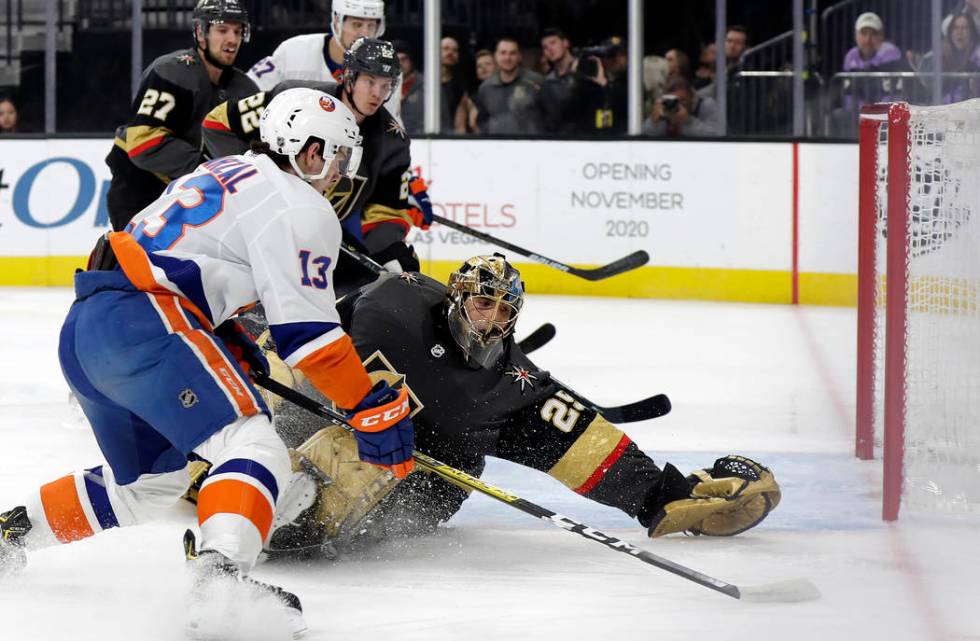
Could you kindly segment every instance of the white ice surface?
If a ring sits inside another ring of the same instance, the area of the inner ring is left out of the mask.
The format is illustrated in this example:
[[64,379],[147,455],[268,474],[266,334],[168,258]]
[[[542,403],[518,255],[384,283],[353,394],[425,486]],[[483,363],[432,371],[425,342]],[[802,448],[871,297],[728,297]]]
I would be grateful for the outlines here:
[[[459,639],[467,641],[510,639],[630,639],[980,641],[980,522],[906,513],[896,525],[880,522],[880,463],[853,459],[854,310],[844,309],[540,297],[530,297],[521,325],[523,333],[548,320],[558,326],[557,338],[533,357],[540,365],[599,404],[613,405],[663,391],[671,397],[675,410],[664,418],[624,427],[635,441],[660,463],[668,459],[683,470],[708,465],[718,456],[733,452],[755,456],[772,468],[783,489],[783,503],[759,528],[730,539],[671,537],[651,542],[639,526],[617,511],[580,498],[542,474],[493,460],[483,478],[527,499],[717,578],[742,586],[805,577],[819,585],[823,598],[803,604],[761,604],[736,601],[476,495],[437,536],[383,547],[365,556],[315,564],[261,565],[254,575],[294,590],[303,600],[312,639]],[[180,536],[195,521],[191,506],[183,506],[154,525],[111,531],[85,541],[34,553],[24,574],[0,584],[0,638],[43,641],[181,640],[184,587]],[[58,332],[72,295],[65,289],[0,289],[0,510],[14,506],[42,483],[102,460],[84,420],[70,410],[56,355]]]

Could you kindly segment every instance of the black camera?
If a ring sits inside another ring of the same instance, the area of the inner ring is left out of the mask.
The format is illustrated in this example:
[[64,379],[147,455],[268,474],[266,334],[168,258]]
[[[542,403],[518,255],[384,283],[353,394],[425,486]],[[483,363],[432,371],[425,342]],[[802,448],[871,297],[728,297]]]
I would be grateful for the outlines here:
[[601,63],[601,59],[610,57],[615,52],[615,48],[606,45],[581,48],[577,50],[578,66],[578,73],[585,78],[596,78],[599,73],[599,66]]
[[664,113],[671,114],[677,113],[681,105],[680,98],[673,94],[666,94],[661,97],[661,104],[662,104]]

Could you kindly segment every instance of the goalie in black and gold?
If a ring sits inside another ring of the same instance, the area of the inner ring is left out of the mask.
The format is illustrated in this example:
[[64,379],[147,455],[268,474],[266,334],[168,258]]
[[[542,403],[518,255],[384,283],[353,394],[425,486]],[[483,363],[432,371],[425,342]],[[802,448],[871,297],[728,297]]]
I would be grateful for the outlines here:
[[[532,363],[514,341],[513,333],[524,303],[524,289],[519,272],[499,255],[470,258],[450,278],[448,286],[416,273],[385,277],[345,298],[339,306],[342,320],[370,374],[409,388],[417,449],[478,477],[489,454],[550,474],[573,491],[635,517],[655,537],[678,532],[723,536],[735,535],[757,525],[779,503],[780,489],[769,469],[741,456],[720,457],[712,466],[685,476],[668,462],[661,467],[585,401]],[[399,482],[387,471],[359,461],[353,437],[339,427],[319,429],[321,420],[270,398],[277,411],[277,426],[287,443],[303,443],[294,450],[294,481],[284,494],[268,548],[274,552],[329,550],[394,536],[424,534],[451,518],[467,497],[466,492],[430,474],[418,470]],[[282,382],[308,390],[291,372],[281,370]]]

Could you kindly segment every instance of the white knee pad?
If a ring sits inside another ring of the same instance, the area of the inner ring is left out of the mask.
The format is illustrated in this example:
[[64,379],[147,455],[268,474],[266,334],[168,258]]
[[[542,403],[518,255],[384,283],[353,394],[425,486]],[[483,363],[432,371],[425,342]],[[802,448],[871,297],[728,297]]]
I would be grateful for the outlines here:
[[201,548],[214,550],[239,563],[246,571],[253,565],[270,531],[278,496],[285,488],[291,473],[291,467],[287,449],[264,414],[240,419],[214,435],[193,451],[209,461],[212,466],[208,476],[202,485],[198,499],[198,512],[201,529]]

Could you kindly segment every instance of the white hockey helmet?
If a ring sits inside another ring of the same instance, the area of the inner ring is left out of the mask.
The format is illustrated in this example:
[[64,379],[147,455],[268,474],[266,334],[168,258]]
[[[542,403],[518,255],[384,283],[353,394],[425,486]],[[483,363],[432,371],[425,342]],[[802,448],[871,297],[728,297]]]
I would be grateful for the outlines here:
[[[277,94],[263,112],[260,121],[260,136],[273,152],[288,157],[290,164],[300,178],[309,181],[324,178],[334,158],[340,157],[339,167],[342,176],[353,177],[356,173],[360,163],[362,151],[362,138],[354,116],[350,109],[339,100],[323,92],[307,88],[292,88]],[[296,161],[296,156],[312,136],[324,141],[323,157],[325,162],[322,171],[316,175],[308,175],[302,172]]]
[[331,28],[334,39],[342,49],[346,49],[340,38],[341,28],[346,17],[352,17],[379,20],[377,31],[372,36],[379,39],[385,31],[385,19],[384,15],[385,5],[384,0],[332,0],[332,9]]

